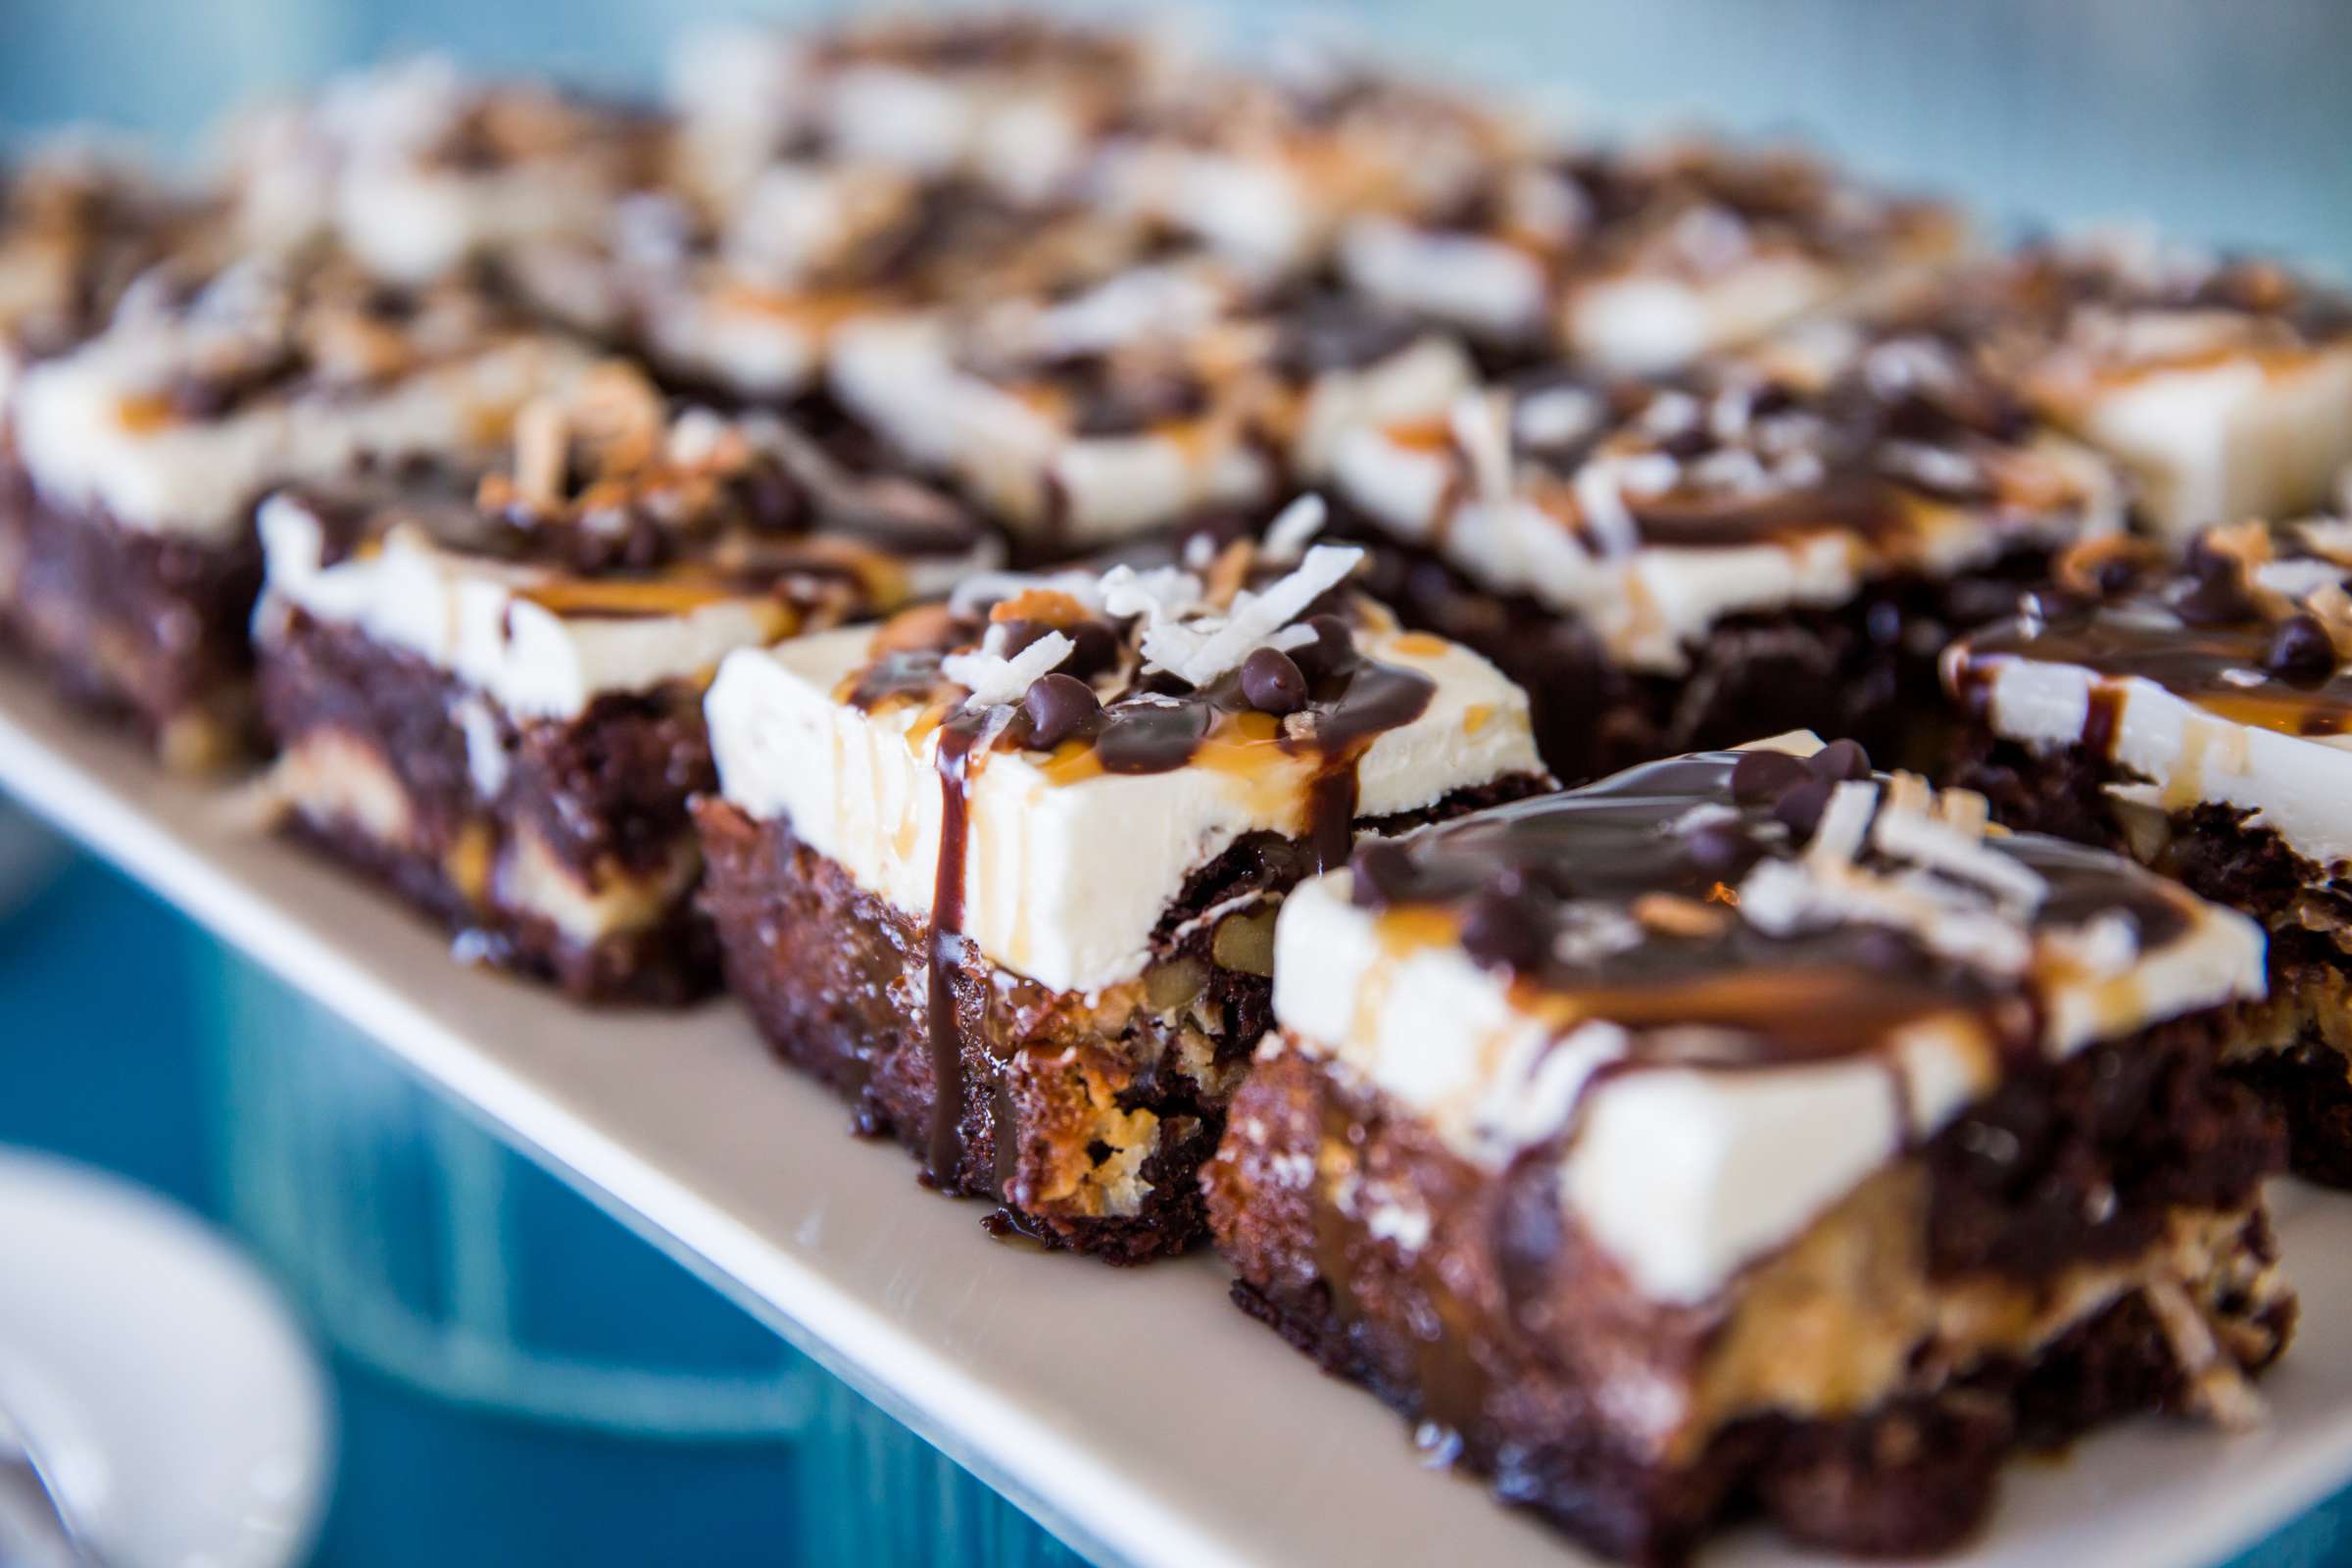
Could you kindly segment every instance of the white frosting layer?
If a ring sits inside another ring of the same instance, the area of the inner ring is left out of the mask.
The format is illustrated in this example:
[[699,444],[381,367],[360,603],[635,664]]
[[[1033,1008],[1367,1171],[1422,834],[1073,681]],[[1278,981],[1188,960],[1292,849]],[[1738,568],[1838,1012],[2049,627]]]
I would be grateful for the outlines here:
[[[2142,677],[2109,678],[2078,665],[2001,654],[1984,658],[1990,670],[1984,720],[1998,735],[2041,750],[2064,749],[2081,741],[2094,688],[2108,687],[2113,708],[2112,760],[2152,783],[2112,788],[2122,798],[2172,811],[2210,802],[2252,811],[2248,826],[2273,830],[2296,853],[2324,866],[2352,860],[2352,743],[2341,737],[2304,737],[2239,723],[2212,712]],[[1964,645],[1949,656],[1947,682],[1967,653]]]
[[[1592,1070],[1629,1053],[1626,1032],[1602,1016],[1551,1043],[1556,1029],[1516,1004],[1507,980],[1474,963],[1453,944],[1386,947],[1373,914],[1351,904],[1344,870],[1307,882],[1287,901],[1277,929],[1274,1010],[1291,1048],[1338,1060],[1428,1122],[1458,1154],[1498,1171],[1519,1151],[1558,1134],[1584,1100],[1560,1177],[1563,1206],[1653,1299],[1701,1302],[1725,1287],[1740,1267],[1787,1242],[1904,1147],[1903,1107],[1914,1138],[1930,1135],[1995,1084],[1996,1060],[1964,1017],[1922,1020],[1888,1043],[1886,1056],[1744,1069],[1651,1066],[1586,1088]],[[2263,992],[2263,937],[2247,919],[2199,905],[2186,934],[2120,971],[2052,981],[2043,1046],[2059,1055],[2166,1018]]]
[[[1241,772],[1196,764],[1157,774],[1099,775],[1055,784],[1028,753],[992,752],[970,783],[964,933],[992,961],[1054,989],[1087,993],[1136,977],[1148,962],[1152,934],[1190,874],[1250,831],[1304,832],[1311,760],[1289,760]],[[866,662],[872,632],[855,628],[729,657],[706,704],[724,797],[757,819],[787,819],[800,840],[843,866],[861,886],[916,918],[927,918],[936,887],[943,788],[935,766],[936,729],[910,740],[919,710],[905,704],[871,716],[833,698],[837,684]],[[1437,688],[1421,716],[1373,740],[1357,765],[1357,813],[1371,817],[1427,808],[1453,792],[1508,775],[1539,772],[1523,695],[1478,657],[1431,638],[1366,637],[1368,657],[1429,674]]]
[[675,613],[570,617],[527,598],[530,590],[559,580],[558,572],[442,550],[416,527],[394,528],[375,552],[321,565],[322,534],[315,514],[288,496],[271,497],[258,515],[267,564],[267,592],[256,624],[266,645],[281,600],[326,622],[356,627],[371,640],[412,653],[474,686],[517,718],[576,717],[599,693],[643,691],[670,681],[704,678],[730,651],[761,644],[789,630],[789,611],[771,596],[717,599]]
[[555,339],[522,338],[497,343],[479,353],[430,366],[383,387],[311,396],[259,396],[220,419],[147,421],[136,412],[168,366],[169,341],[142,327],[125,325],[23,375],[16,404],[17,431],[22,460],[43,497],[61,506],[103,510],[122,526],[225,544],[241,532],[258,498],[277,486],[332,480],[349,472],[363,457],[469,459],[487,455],[504,437],[514,412],[531,397],[562,392],[593,363],[584,351]]

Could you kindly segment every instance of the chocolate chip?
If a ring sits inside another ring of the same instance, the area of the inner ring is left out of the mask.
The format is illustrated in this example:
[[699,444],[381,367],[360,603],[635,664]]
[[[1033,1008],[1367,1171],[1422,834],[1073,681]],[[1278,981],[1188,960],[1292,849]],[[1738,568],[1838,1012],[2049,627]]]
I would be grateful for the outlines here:
[[1685,843],[1692,861],[1702,870],[1716,877],[1728,879],[1741,874],[1761,858],[1762,850],[1739,823],[1717,822],[1698,827],[1686,834]]
[[2311,613],[2296,613],[2281,623],[2273,636],[2264,657],[2264,668],[2285,680],[2316,683],[2329,677],[2337,667],[2337,656],[2333,643],[2323,624]]
[[1549,937],[1544,912],[1533,900],[1487,892],[1471,900],[1464,913],[1460,936],[1463,951],[1476,962],[1521,970],[1535,966],[1549,950]]
[[1398,902],[1413,876],[1409,854],[1394,841],[1374,839],[1355,849],[1351,862],[1353,874],[1352,902],[1360,906],[1377,906]]
[[1042,676],[1029,687],[1021,706],[1030,727],[1029,745],[1036,750],[1052,750],[1080,733],[1101,711],[1101,704],[1092,688],[1074,677],[1056,672]]
[[1836,781],[1828,778],[1808,777],[1783,792],[1773,804],[1772,814],[1798,836],[1809,836],[1817,826],[1835,788]]
[[1871,773],[1871,763],[1866,751],[1859,742],[1849,738],[1842,738],[1832,742],[1806,760],[1806,768],[1814,777],[1833,781],[1856,781],[1867,779]]
[[1347,662],[1353,652],[1352,632],[1346,621],[1336,614],[1324,613],[1309,617],[1302,623],[1316,634],[1315,642],[1291,651],[1291,659],[1301,673],[1311,680],[1332,674]]
[[1306,680],[1299,667],[1289,655],[1273,648],[1260,648],[1249,655],[1242,665],[1240,678],[1243,695],[1254,709],[1271,714],[1282,715],[1298,711],[1306,703]]
[[1759,804],[1771,800],[1810,776],[1803,762],[1784,753],[1773,751],[1755,751],[1743,755],[1732,770],[1730,783],[1734,798],[1743,804]]
[[1017,618],[1003,622],[1001,652],[1003,657],[1010,659],[1035,644],[1054,628],[1043,621],[1025,618]]
[[1110,626],[1099,620],[1087,620],[1063,629],[1073,644],[1073,651],[1063,662],[1061,671],[1084,679],[1110,672],[1118,664],[1122,641]]
[[2185,624],[2199,628],[2241,623],[2255,617],[2256,608],[2231,565],[2229,570],[2201,576],[2192,587],[2174,601],[2173,610]]
[[2138,577],[2138,565],[2127,557],[2115,556],[2099,563],[2092,572],[2092,582],[2101,596],[2112,598],[2123,595],[2134,586]]

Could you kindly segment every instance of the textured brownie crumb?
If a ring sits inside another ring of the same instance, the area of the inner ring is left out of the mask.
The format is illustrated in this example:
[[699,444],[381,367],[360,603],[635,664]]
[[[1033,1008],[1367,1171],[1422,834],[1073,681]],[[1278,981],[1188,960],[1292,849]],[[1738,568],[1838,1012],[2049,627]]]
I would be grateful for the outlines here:
[[[390,889],[454,932],[463,957],[552,982],[577,999],[678,1006],[712,993],[720,976],[716,938],[685,890],[650,924],[582,942],[535,911],[501,900],[491,870],[515,835],[527,832],[562,867],[591,886],[606,877],[658,878],[671,871],[675,856],[693,849],[686,800],[715,777],[691,689],[599,698],[576,719],[518,724],[430,662],[295,610],[269,643],[258,681],[265,721],[282,748],[320,732],[352,737],[398,783],[409,819],[408,843],[388,846],[351,824],[295,815],[289,830]],[[477,707],[506,761],[494,794],[485,799],[459,712]],[[476,866],[472,886],[462,885],[452,867]]]
[[2248,1054],[2230,1063],[2231,1075],[2278,1109],[2288,1130],[2291,1171],[2305,1179],[2338,1188],[2352,1188],[2352,1062],[2330,1046],[2307,1034],[2285,1049]]
[[167,763],[182,770],[209,771],[235,762],[258,749],[249,625],[262,578],[261,549],[249,530],[218,546],[122,526],[102,514],[68,511],[39,498],[19,469],[0,485],[0,630],[80,710],[122,718],[157,746]]

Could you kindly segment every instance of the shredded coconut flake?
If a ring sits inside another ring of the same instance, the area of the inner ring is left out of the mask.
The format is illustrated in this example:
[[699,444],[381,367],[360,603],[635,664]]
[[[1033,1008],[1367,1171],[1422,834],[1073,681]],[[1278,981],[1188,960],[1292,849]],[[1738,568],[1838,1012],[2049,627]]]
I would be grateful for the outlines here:
[[1307,493],[1295,499],[1267,526],[1260,552],[1261,558],[1276,563],[1294,562],[1299,559],[1313,538],[1325,525],[1329,509],[1321,496]]
[[1259,593],[1238,593],[1229,613],[1220,620],[1207,616],[1190,624],[1170,619],[1148,625],[1140,644],[1147,661],[1197,686],[1205,686],[1240,663],[1301,613],[1315,599],[1347,579],[1362,561],[1363,551],[1352,547],[1319,545],[1308,550],[1299,566]]
[[[989,649],[950,656],[942,662],[941,670],[949,679],[966,687],[971,694],[965,705],[967,709],[991,708],[1019,701],[1036,680],[1058,666],[1075,650],[1071,639],[1053,630],[1008,659]],[[1001,627],[991,627],[991,636],[1001,642]]]
[[1849,780],[1838,782],[1820,818],[1807,852],[1808,858],[1820,862],[1850,862],[1863,846],[1879,800],[1879,788],[1874,782]]
[[1511,489],[1511,458],[1509,434],[1495,402],[1488,395],[1473,392],[1458,399],[1449,411],[1449,428],[1467,463],[1474,490],[1485,499],[1499,500],[1508,496]]

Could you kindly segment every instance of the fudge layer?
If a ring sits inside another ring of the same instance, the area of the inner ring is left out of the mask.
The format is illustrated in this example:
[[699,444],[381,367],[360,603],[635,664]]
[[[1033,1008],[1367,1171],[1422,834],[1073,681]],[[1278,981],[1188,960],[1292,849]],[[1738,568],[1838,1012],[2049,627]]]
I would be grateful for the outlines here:
[[232,122],[226,137],[227,186],[245,241],[262,254],[290,254],[328,241],[381,279],[413,287],[479,264],[495,266],[517,244],[601,232],[613,202],[655,183],[668,167],[670,134],[665,122],[636,110],[582,99],[537,82],[472,79],[445,59],[425,57],[338,77],[311,97],[257,109]]
[[163,277],[127,296],[106,330],[77,349],[30,368],[14,390],[13,482],[0,487],[0,600],[17,640],[63,686],[81,698],[127,713],[174,766],[207,767],[235,757],[250,732],[249,623],[263,568],[252,509],[280,484],[336,480],[368,466],[420,466],[475,472],[493,457],[523,401],[571,382],[592,362],[570,343],[515,326],[472,288],[453,283],[416,294],[382,291],[338,265],[283,267],[243,260],[189,293]]
[[1928,321],[2012,385],[2045,418],[2122,461],[2135,480],[2135,510],[2150,530],[2176,539],[2250,516],[2290,517],[2327,502],[2337,473],[2352,462],[2352,299],[2266,260],[2222,257],[2157,241],[2151,234],[2105,233],[2046,244],[1948,278],[1896,308],[1896,315]]
[[1961,249],[1961,223],[1949,208],[1881,196],[1797,154],[1745,153],[1697,143],[1671,143],[1620,152],[1582,151],[1499,164],[1444,209],[1421,214],[1372,214],[1353,220],[1343,232],[1338,254],[1348,281],[1373,297],[1461,328],[1496,350],[1527,356],[1548,352],[1608,374],[1660,372],[1754,339],[1825,308],[1850,309],[1917,286]]
[[1319,480],[1348,431],[1393,421],[1436,417],[1472,383],[1472,366],[1459,343],[1354,301],[1317,293],[1264,294],[1220,265],[1197,258],[1138,267],[1075,295],[1004,299],[982,308],[858,323],[836,336],[829,385],[845,409],[916,466],[948,475],[1009,527],[1018,552],[1040,560],[1063,557],[1220,513],[1264,508],[1295,481]]
[[[1002,1202],[994,1226],[1127,1262],[1183,1248],[1202,1224],[1196,1169],[1214,1147],[1227,1101],[1267,1019],[1273,910],[1298,877],[1344,858],[1357,833],[1392,830],[1542,786],[1521,695],[1476,655],[1396,625],[1345,587],[1359,552],[1319,545],[1286,569],[1240,542],[1202,567],[977,580],[946,608],[728,658],[708,704],[722,797],[698,808],[729,983],[782,1055],[853,1101],[861,1130],[894,1135],[920,1157],[934,1186]],[[1278,532],[1267,554],[1294,559]]]
[[2301,523],[2210,530],[2171,560],[2142,547],[2084,547],[2060,560],[2057,585],[2031,600],[2032,613],[1983,630],[1950,650],[1944,675],[1970,727],[1957,766],[1961,777],[1987,793],[2002,820],[2117,846],[2270,928],[2270,999],[2250,1011],[2232,1049],[2238,1071],[2267,1091],[2288,1119],[2297,1171],[2338,1185],[2352,1185],[2352,677],[2344,668],[2352,641],[2352,523],[2318,517]]
[[488,475],[471,498],[395,482],[368,493],[278,493],[260,513],[268,585],[257,620],[262,712],[278,753],[267,793],[286,823],[451,926],[463,956],[553,979],[577,997],[679,1003],[717,982],[716,945],[691,899],[702,866],[686,802],[715,784],[701,706],[711,672],[729,652],[897,608],[996,561],[994,544],[965,513],[907,482],[850,473],[802,434],[769,417],[729,420],[700,410],[666,420],[659,398],[636,371],[612,365],[591,372],[569,400],[525,406],[513,466]]
[[1638,760],[1792,726],[1858,737],[1891,758],[1904,758],[1938,709],[1934,659],[1953,629],[2005,614],[2057,544],[2121,525],[2121,485],[2101,460],[2036,422],[1970,359],[1931,336],[1839,334],[1714,363],[1687,378],[1594,383],[1553,368],[1530,371],[1458,402],[1446,418],[1348,431],[1334,445],[1335,487],[1348,526],[1374,546],[1373,591],[1410,622],[1477,647],[1532,692],[1545,759],[1562,778],[1587,779]]
[[2276,1122],[2216,1067],[2231,1005],[2262,993],[2262,937],[2253,924],[2102,851],[1986,828],[1983,799],[1871,771],[1859,747],[1791,738],[1649,763],[1586,788],[1502,806],[1358,851],[1350,866],[1295,890],[1276,930],[1274,1033],[1228,1113],[1226,1141],[1204,1176],[1214,1236],[1239,1274],[1238,1303],[1410,1417],[1433,1461],[1461,1464],[1600,1551],[1640,1561],[1678,1561],[1722,1521],[1760,1510],[1808,1545],[1901,1556],[1953,1545],[1985,1515],[2002,1454],[2153,1405],[2242,1422],[2260,1409],[2245,1378],[2280,1351],[2296,1306],[2277,1268],[2259,1185],[2282,1155]]

